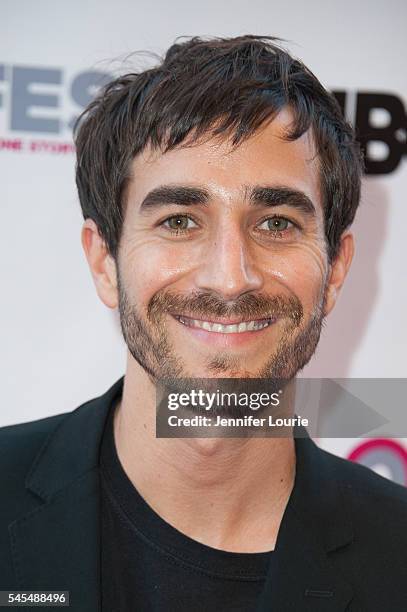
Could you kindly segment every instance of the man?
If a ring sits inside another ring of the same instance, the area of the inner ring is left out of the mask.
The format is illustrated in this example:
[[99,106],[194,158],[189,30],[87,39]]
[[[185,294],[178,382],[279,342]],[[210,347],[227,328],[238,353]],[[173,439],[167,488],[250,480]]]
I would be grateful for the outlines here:
[[72,610],[237,611],[399,611],[407,609],[407,491],[368,470],[320,450],[309,437],[158,438],[155,431],[156,385],[162,379],[198,378],[294,378],[314,354],[325,318],[333,308],[352,261],[355,241],[349,229],[360,200],[361,159],[351,129],[344,121],[334,99],[307,68],[268,37],[244,36],[230,39],[191,39],[171,47],[160,66],[116,79],[88,106],[77,128],[77,182],[84,219],[82,242],[98,294],[105,305],[118,310],[128,353],[126,374],[104,394],[70,413],[1,429],[2,482],[0,583],[3,590],[69,590]]

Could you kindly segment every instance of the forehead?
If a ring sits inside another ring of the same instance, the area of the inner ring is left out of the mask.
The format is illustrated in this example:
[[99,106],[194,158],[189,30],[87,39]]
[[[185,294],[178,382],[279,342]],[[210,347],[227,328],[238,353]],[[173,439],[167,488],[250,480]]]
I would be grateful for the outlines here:
[[284,186],[303,191],[313,202],[317,211],[322,211],[319,162],[310,130],[295,141],[288,141],[285,137],[293,119],[290,111],[283,109],[273,121],[237,146],[233,146],[230,138],[206,138],[189,146],[184,143],[165,153],[147,147],[132,161],[131,176],[127,191],[128,199],[134,204],[140,203],[150,190],[160,185],[176,184],[205,186],[214,199],[232,200],[242,198],[248,187],[256,185]]

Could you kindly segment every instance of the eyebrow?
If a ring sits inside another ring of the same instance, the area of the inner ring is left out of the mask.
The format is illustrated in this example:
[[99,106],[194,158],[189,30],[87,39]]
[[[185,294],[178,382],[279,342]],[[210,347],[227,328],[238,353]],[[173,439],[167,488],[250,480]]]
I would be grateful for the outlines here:
[[[145,197],[140,205],[139,212],[147,212],[153,209],[170,205],[190,206],[195,205],[208,206],[211,198],[209,191],[203,187],[182,185],[163,185],[151,190]],[[250,188],[246,187],[245,192],[245,196],[251,206],[261,206],[274,207],[285,205],[293,207],[308,216],[316,216],[316,210],[314,205],[310,198],[302,191],[282,186],[256,186]]]
[[282,187],[259,186],[250,190],[249,197],[251,204],[256,205],[274,207],[282,205],[287,205],[295,208],[306,215],[312,217],[316,216],[316,209],[311,199],[302,191],[281,186]]
[[174,204],[183,206],[196,205],[208,205],[210,194],[206,189],[199,187],[195,187],[180,185],[164,185],[153,189],[145,196],[140,206],[140,212],[144,212],[159,207]]

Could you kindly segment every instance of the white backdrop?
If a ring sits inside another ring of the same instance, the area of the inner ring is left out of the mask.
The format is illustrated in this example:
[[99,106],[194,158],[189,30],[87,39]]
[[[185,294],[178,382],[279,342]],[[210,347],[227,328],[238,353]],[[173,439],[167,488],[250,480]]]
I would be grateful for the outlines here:
[[[0,7],[0,151],[2,236],[1,241],[2,298],[0,306],[2,377],[3,396],[0,425],[6,425],[67,411],[103,392],[124,372],[125,351],[116,316],[102,305],[96,295],[80,244],[81,215],[74,184],[74,164],[69,123],[95,89],[94,71],[111,73],[131,69],[131,60],[122,63],[131,52],[143,49],[161,53],[180,35],[213,35],[230,36],[248,33],[275,35],[291,41],[286,45],[310,67],[328,88],[346,93],[346,114],[354,122],[359,93],[392,94],[403,108],[407,95],[407,80],[405,71],[407,4],[402,0],[354,2],[299,1],[246,0],[193,2],[186,0],[135,2],[128,0],[73,0],[64,3],[42,0],[1,0]],[[390,172],[365,177],[362,202],[354,227],[357,241],[355,261],[337,307],[329,319],[315,357],[303,374],[308,377],[407,377],[406,342],[407,285],[405,268],[407,167],[403,160]],[[320,440],[321,444],[347,457],[359,442],[354,440]],[[385,111],[372,111],[368,117],[373,127],[388,126],[394,118]],[[395,124],[392,137],[405,152],[406,124],[404,112],[402,124]],[[369,147],[372,158],[385,158],[389,150],[378,141]],[[375,469],[392,476],[384,464]],[[405,441],[400,441],[400,449],[406,449]],[[404,467],[407,485],[407,461]]]

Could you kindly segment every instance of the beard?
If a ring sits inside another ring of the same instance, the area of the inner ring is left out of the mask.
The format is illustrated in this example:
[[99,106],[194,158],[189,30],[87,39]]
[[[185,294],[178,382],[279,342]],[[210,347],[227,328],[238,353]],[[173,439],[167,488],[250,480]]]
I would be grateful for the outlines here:
[[117,269],[120,323],[125,342],[130,353],[145,371],[150,379],[155,385],[160,378],[171,380],[196,377],[196,373],[190,372],[187,365],[171,343],[166,325],[165,318],[169,313],[182,313],[192,318],[211,318],[221,317],[240,318],[244,320],[274,318],[286,321],[279,341],[266,358],[263,366],[253,372],[242,367],[242,358],[224,350],[213,357],[207,357],[203,366],[208,373],[208,378],[223,375],[229,378],[254,378],[291,380],[309,362],[318,344],[324,321],[324,310],[326,298],[326,281],[323,285],[309,320],[305,322],[303,308],[299,299],[295,296],[252,294],[244,294],[232,304],[226,303],[210,292],[197,292],[187,295],[163,290],[154,294],[149,303],[144,317],[137,307],[130,301],[118,269]]

